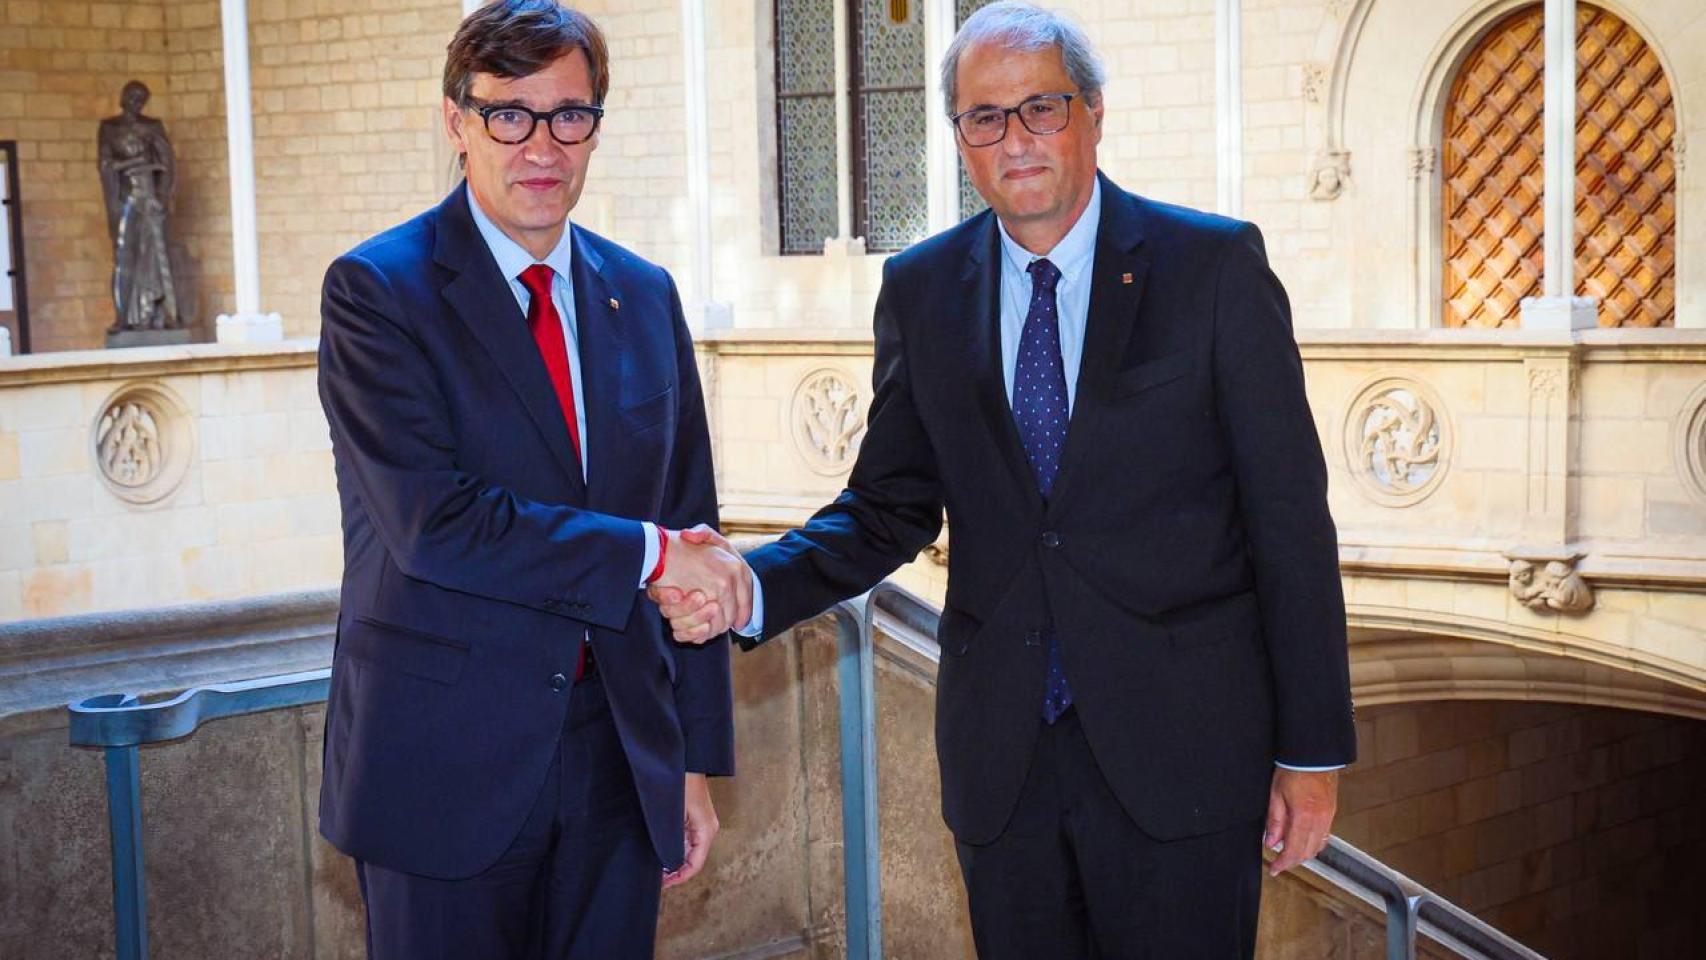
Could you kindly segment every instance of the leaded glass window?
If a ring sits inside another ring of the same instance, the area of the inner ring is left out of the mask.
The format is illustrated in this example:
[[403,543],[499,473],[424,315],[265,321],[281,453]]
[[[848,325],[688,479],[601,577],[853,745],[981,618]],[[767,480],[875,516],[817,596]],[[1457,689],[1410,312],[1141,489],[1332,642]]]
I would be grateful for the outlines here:
[[[962,159],[957,161],[959,184],[959,206],[962,219],[975,215],[985,209],[986,205],[971,183]],[[994,0],[957,0],[956,30],[974,13]],[[938,109],[941,105],[930,105]]]
[[837,235],[837,142],[833,0],[776,0],[776,67],[781,253],[788,254],[821,254],[825,239]]
[[[869,252],[896,252],[928,235],[926,134],[925,49],[922,3],[891,4],[890,0],[852,0],[850,29],[852,77],[851,101],[854,136],[854,233],[864,237]],[[891,14],[904,11],[904,19],[896,23]]]

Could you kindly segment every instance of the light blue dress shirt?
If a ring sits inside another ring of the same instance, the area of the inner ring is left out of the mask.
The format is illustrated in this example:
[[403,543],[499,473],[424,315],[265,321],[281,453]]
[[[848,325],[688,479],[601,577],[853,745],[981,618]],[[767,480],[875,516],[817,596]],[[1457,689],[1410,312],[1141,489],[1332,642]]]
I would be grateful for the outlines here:
[[1092,269],[1101,211],[1101,191],[1099,179],[1094,185],[1089,204],[1066,235],[1045,255],[1032,254],[1011,237],[1004,225],[997,221],[1001,248],[1000,331],[1002,366],[1007,397],[1012,404],[1019,345],[1034,284],[1027,267],[1036,259],[1048,259],[1061,274],[1056,286],[1056,308],[1069,411],[1074,408],[1089,306]]
[[[523,314],[527,312],[532,295],[519,277],[528,267],[542,263],[553,270],[552,299],[561,322],[568,358],[574,402],[577,433],[580,440],[580,464],[585,481],[589,459],[588,436],[578,340],[572,270],[572,228],[566,222],[562,235],[554,248],[542,259],[538,259],[501,230],[482,209],[470,188],[468,200],[474,222]],[[656,564],[659,549],[656,527],[643,520],[645,551],[639,581],[640,585]]]

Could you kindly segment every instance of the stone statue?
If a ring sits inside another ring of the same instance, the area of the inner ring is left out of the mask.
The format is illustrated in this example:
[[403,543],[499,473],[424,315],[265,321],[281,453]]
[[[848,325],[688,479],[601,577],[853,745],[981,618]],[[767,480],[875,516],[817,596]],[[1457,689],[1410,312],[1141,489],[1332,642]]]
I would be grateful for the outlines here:
[[[162,122],[141,113],[151,93],[146,85],[134,80],[126,84],[120,98],[122,114],[101,120],[98,143],[98,161],[114,254],[113,295],[117,315],[109,332],[109,345],[148,342],[174,342],[187,338],[174,281],[167,221],[176,181],[175,159]],[[180,331],[182,336],[125,338],[126,334],[150,331]]]

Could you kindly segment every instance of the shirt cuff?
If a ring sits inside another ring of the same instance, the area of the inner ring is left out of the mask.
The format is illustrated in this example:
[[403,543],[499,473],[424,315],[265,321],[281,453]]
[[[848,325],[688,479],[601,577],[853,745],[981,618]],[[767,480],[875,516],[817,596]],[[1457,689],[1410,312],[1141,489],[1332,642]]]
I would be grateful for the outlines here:
[[1327,766],[1296,766],[1276,761],[1276,766],[1283,769],[1299,772],[1329,772],[1344,769],[1346,765],[1342,764]]
[[638,584],[641,589],[647,585],[647,579],[656,566],[659,552],[658,531],[655,524],[645,521],[640,521],[643,528],[645,550],[640,571]]
[[763,598],[761,581],[756,573],[748,567],[752,590],[752,611],[748,623],[744,626],[735,628],[734,632],[743,637],[754,638],[761,636],[763,631]]

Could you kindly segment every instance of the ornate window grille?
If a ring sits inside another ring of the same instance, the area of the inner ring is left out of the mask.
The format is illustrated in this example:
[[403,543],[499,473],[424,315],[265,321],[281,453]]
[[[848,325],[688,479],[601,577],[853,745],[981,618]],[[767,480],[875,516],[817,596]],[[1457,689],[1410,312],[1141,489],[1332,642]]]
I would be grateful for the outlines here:
[[[1601,325],[1654,327],[1675,325],[1676,120],[1670,85],[1655,53],[1631,26],[1602,8],[1584,4],[1578,7],[1577,176],[1575,267],[1577,294],[1599,298]],[[1444,120],[1443,183],[1444,326],[1516,326],[1521,298],[1542,293],[1542,208],[1544,45],[1541,4],[1521,8],[1496,24],[1467,57],[1454,81]]]

